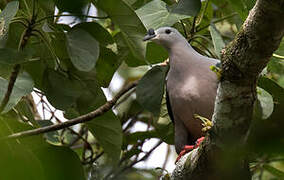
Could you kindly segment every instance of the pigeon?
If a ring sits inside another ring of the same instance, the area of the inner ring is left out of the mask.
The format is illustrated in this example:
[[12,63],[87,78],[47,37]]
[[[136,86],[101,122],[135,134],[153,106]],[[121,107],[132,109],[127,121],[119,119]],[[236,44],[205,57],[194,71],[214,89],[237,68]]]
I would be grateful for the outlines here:
[[195,51],[185,38],[175,28],[169,27],[162,27],[155,30],[150,28],[143,40],[146,41],[152,41],[164,47],[169,52],[169,69],[166,80],[166,96],[168,112],[170,117],[174,124],[175,130],[175,147],[176,151],[179,155],[177,160],[186,153],[197,147],[202,141],[205,134],[202,130],[202,122],[196,115],[210,119],[212,118],[217,90],[218,80],[216,73],[211,70],[210,66],[215,66],[221,62],[218,60],[204,56]]

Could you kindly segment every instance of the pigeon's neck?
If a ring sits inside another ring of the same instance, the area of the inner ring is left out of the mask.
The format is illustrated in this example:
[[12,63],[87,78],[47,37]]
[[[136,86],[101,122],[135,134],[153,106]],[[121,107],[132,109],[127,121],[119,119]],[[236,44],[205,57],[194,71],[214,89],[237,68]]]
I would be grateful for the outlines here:
[[185,64],[187,69],[188,67],[187,65],[193,66],[196,64],[200,63],[201,62],[197,60],[200,59],[200,54],[193,49],[189,43],[185,42],[179,42],[174,45],[169,49],[169,53],[171,61],[170,62],[170,66],[174,68],[180,68],[184,67]]

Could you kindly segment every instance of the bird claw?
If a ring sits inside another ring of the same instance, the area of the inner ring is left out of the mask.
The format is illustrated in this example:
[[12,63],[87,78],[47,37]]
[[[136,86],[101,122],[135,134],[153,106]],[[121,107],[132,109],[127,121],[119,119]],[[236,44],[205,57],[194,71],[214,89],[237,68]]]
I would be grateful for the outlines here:
[[180,159],[181,157],[190,152],[194,149],[198,148],[203,140],[204,140],[204,137],[200,137],[202,138],[199,138],[196,140],[195,145],[185,145],[183,148],[183,149],[179,154],[175,162],[176,164]]
[[194,117],[201,120],[202,122],[203,129],[202,127],[201,131],[202,129],[202,132],[206,132],[211,129],[211,128],[213,125],[212,121],[211,121],[208,119],[204,117],[200,116],[196,114],[194,114]]

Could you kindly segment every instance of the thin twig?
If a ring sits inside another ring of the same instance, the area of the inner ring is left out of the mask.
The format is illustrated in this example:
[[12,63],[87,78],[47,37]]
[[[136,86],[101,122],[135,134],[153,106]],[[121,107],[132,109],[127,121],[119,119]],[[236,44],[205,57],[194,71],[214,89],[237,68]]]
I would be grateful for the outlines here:
[[21,132],[13,134],[12,134],[1,139],[1,140],[12,139],[29,136],[36,135],[52,131],[63,129],[80,123],[87,122],[93,119],[94,118],[102,115],[108,111],[115,105],[119,98],[127,92],[138,84],[138,81],[134,81],[126,86],[120,91],[117,94],[112,100],[108,101],[97,109],[89,113],[70,120],[65,122],[48,126],[31,130]]

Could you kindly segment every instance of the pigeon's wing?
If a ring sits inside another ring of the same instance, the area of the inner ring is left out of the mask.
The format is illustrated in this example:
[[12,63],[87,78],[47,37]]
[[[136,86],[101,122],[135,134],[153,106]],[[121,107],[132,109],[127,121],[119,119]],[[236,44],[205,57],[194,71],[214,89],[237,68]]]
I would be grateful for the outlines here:
[[168,91],[166,88],[166,103],[169,116],[172,122],[175,123],[173,114],[170,102],[169,93],[168,95]]

